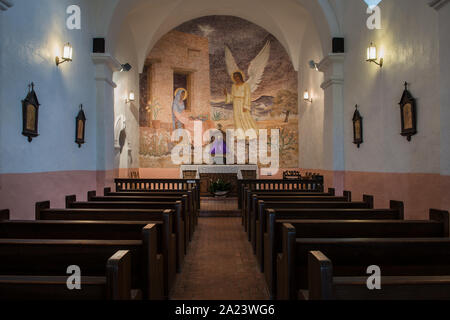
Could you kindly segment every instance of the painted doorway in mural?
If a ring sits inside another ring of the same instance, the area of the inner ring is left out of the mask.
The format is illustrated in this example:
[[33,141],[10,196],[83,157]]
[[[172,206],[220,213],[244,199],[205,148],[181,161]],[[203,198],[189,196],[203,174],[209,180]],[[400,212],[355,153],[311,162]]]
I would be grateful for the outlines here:
[[187,71],[174,70],[174,94],[178,89],[182,88],[186,89],[188,93],[188,97],[185,101],[185,110],[187,111],[191,111],[191,96],[192,92],[191,87],[191,83],[192,73]]

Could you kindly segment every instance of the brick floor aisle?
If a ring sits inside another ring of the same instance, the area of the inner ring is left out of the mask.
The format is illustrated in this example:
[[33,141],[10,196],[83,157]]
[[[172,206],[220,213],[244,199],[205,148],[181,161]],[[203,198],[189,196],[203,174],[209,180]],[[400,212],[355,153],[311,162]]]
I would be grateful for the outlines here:
[[255,257],[245,235],[240,218],[200,218],[198,226],[188,254],[185,258],[183,272],[179,274],[171,296],[171,300],[264,300],[268,298],[263,274],[258,271]]

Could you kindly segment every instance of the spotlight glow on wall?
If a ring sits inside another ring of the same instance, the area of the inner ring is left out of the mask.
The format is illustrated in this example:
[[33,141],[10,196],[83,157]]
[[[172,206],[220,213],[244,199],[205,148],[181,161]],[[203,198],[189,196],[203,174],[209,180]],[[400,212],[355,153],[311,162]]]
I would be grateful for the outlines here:
[[307,89],[304,93],[303,97],[306,102],[312,103],[312,97],[311,97],[309,92]]
[[56,60],[56,65],[58,66],[63,63],[66,62],[70,62],[72,61],[73,53],[73,49],[69,42],[68,43],[64,45],[63,53],[62,57],[58,57],[58,55],[55,60]]
[[378,56],[377,47],[371,42],[370,46],[367,49],[367,57],[366,61],[368,62],[372,62],[382,67],[383,65],[384,60],[381,56],[378,62]]
[[135,101],[135,93],[132,91],[131,91],[128,96],[126,100],[126,103],[130,103]]

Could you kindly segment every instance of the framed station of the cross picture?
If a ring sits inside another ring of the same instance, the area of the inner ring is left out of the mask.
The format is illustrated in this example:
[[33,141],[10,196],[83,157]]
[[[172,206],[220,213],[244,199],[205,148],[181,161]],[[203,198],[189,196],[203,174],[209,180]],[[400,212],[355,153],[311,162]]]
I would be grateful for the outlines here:
[[399,104],[400,105],[401,119],[401,135],[406,137],[408,141],[411,141],[413,135],[417,134],[417,123],[416,104],[416,100],[407,89],[408,83],[405,82],[405,89],[402,96],[401,100]]
[[355,109],[356,109],[354,113],[352,121],[353,121],[353,143],[357,145],[358,149],[360,146],[363,142],[363,118],[359,112],[358,110],[358,106],[356,104]]

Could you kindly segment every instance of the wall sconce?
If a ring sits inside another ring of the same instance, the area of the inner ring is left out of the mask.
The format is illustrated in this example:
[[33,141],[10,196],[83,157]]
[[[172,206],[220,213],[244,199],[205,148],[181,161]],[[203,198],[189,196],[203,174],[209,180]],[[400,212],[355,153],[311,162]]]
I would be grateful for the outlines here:
[[58,66],[63,63],[68,61],[71,62],[72,60],[73,49],[69,42],[68,43],[64,45],[63,54],[62,58],[57,56],[55,60],[56,60],[56,65]]
[[307,89],[304,93],[303,97],[304,99],[304,101],[311,103],[313,102],[312,98],[311,98],[308,90]]
[[371,42],[370,46],[367,49],[367,62],[372,62],[380,66],[380,69],[383,65],[384,60],[381,56],[378,63],[378,56],[377,47]]
[[126,100],[126,103],[130,103],[135,101],[135,93],[132,91],[131,91],[128,96]]
[[314,70],[319,71],[319,64],[317,63],[313,60],[309,61],[309,67]]

